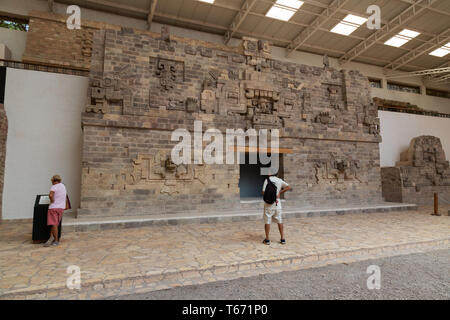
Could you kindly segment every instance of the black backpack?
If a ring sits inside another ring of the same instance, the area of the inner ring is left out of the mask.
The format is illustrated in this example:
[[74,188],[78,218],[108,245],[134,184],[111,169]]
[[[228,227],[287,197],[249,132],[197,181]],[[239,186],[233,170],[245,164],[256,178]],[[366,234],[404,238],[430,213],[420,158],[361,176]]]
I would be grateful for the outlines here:
[[268,204],[272,204],[276,202],[277,198],[277,188],[273,182],[271,181],[269,177],[267,179],[267,184],[264,193],[263,198],[264,202]]

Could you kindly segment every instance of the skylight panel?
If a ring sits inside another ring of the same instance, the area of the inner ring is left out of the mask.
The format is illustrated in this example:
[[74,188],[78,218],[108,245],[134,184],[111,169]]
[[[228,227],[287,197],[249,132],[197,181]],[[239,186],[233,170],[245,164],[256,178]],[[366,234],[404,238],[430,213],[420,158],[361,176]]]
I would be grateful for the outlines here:
[[395,47],[399,47],[403,46],[403,45],[419,35],[421,33],[417,32],[411,30],[405,29],[399,33],[385,42],[384,44]]
[[398,34],[406,37],[413,38],[414,38],[421,34],[419,33],[411,30],[405,29]]
[[284,21],[289,21],[292,17],[303,4],[303,1],[295,0],[277,0],[276,2],[269,10],[266,14],[266,16],[272,18]]
[[276,5],[277,4],[288,7],[294,9],[298,10],[303,4],[303,2],[298,0],[280,0],[276,1]]
[[400,47],[410,41],[409,40],[409,39],[397,36],[395,36],[393,37],[384,43],[387,45],[395,47]]
[[367,21],[367,18],[362,17],[349,14],[342,20],[359,26],[363,24]]
[[349,14],[340,22],[334,27],[330,31],[334,33],[338,33],[339,34],[348,36],[361,26],[361,25],[367,21],[367,18],[362,17],[350,14]]
[[450,43],[448,43],[442,47],[435,50],[428,54],[438,57],[443,57],[449,54],[450,52]]
[[289,21],[291,17],[295,14],[295,11],[290,10],[275,6],[272,6],[270,10],[267,12],[266,16],[269,17],[280,20],[285,21]]
[[354,32],[357,28],[358,27],[351,25],[342,23],[338,23],[331,31],[331,32],[340,34],[345,35],[349,35]]

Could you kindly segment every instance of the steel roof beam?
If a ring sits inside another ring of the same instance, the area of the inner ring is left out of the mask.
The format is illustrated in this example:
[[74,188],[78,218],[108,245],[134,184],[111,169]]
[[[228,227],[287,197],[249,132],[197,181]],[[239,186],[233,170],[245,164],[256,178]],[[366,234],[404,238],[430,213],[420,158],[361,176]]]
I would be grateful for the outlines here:
[[434,82],[443,82],[449,80],[450,80],[450,74],[440,77],[434,78],[429,79],[429,81]]
[[446,73],[450,72],[450,67],[444,67],[446,68],[441,68],[424,70],[411,72],[405,73],[400,73],[396,74],[388,75],[385,77],[390,79],[393,78],[405,77],[412,76],[417,76],[432,75]]
[[[155,16],[176,21],[181,21],[187,23],[193,24],[199,26],[212,28],[223,31],[228,29],[225,27],[220,25],[209,23],[200,23],[199,21],[187,18],[180,18],[182,17],[167,14],[156,12]],[[291,41],[287,39],[269,37],[264,35],[250,32],[245,32],[245,36],[246,35],[256,38],[272,41],[277,41],[282,42],[287,44]],[[335,53],[335,54],[340,56],[346,52],[338,50],[323,47],[309,44],[305,44],[302,46],[318,50],[321,50]],[[364,56],[361,56],[361,58],[366,59],[385,64],[389,61],[385,59],[376,58]],[[422,70],[424,68],[419,66],[409,64],[407,65],[418,70]]]
[[296,37],[287,47],[288,53],[287,51],[287,56],[289,56],[309,39],[314,33],[319,28],[325,23],[346,4],[349,0],[333,0],[331,4],[307,27],[301,32]]
[[[124,10],[129,12],[133,14],[132,16],[138,15],[143,18],[148,16],[148,10],[143,9],[123,4],[115,3],[109,0],[83,0],[83,4],[92,4],[97,6],[101,5],[102,6],[108,7],[113,10],[109,12],[114,12],[115,9]],[[213,2],[212,6],[223,9],[232,10],[237,12],[241,9],[222,3]],[[308,0],[302,0],[306,3],[325,9],[327,5],[314,1]],[[338,11],[343,14],[365,15],[362,13],[356,12],[344,9]],[[291,21],[286,21],[287,24],[306,27],[310,26],[308,24]],[[258,13],[249,11],[248,14],[257,17],[265,18],[266,16],[263,14]],[[316,16],[320,16],[321,13],[314,13],[310,11],[300,9],[299,11]],[[429,33],[416,29],[419,33],[420,32],[425,35],[432,37],[436,36],[436,34]],[[76,4],[79,0],[70,0],[72,1],[61,0],[61,2],[72,3]],[[273,4],[275,2],[268,0],[258,0],[269,4]],[[357,39],[362,41],[363,38],[350,35],[349,37]],[[329,32],[330,30],[323,28],[319,28],[318,30]],[[341,19],[336,18],[332,17],[332,20],[340,21]],[[386,21],[382,20],[382,24],[388,23]],[[425,41],[418,39],[414,40],[423,42]]]
[[401,13],[391,20],[385,25],[380,29],[375,32],[366,39],[351,49],[347,51],[347,53],[340,58],[339,61],[342,64],[351,61],[370,48],[378,42],[389,34],[401,28],[408,22],[422,12],[427,8],[432,6],[437,0],[417,0],[410,6]]
[[[437,14],[442,14],[448,16],[450,16],[450,12],[449,12],[435,8],[431,7],[427,7],[426,9],[432,12],[439,13]],[[398,0],[398,1],[410,4],[413,4],[414,2],[414,0]]]
[[[441,64],[434,69],[438,69],[450,67],[450,60],[446,61],[445,63]],[[430,75],[426,77],[426,79],[432,81],[440,76],[438,75]]]
[[447,61],[442,64],[441,64],[435,68],[442,68],[450,66],[450,60]]
[[254,5],[256,4],[256,0],[246,0],[234,18],[232,22],[228,28],[224,36],[224,43],[227,45],[232,38],[234,34],[238,29],[249,13]]
[[153,19],[155,13],[158,0],[150,0],[150,7],[149,12],[147,18],[148,30],[150,30]]
[[409,62],[414,60],[419,57],[428,52],[430,52],[444,45],[450,41],[450,29],[447,29],[432,39],[422,44],[421,45],[405,54],[388,64],[383,68],[388,69],[396,70]]
[[[340,8],[338,12],[346,15],[350,14],[362,16],[366,16],[368,14],[364,12],[356,12],[351,10]],[[326,9],[328,6],[322,3],[310,0],[301,0],[306,4],[308,4],[319,8]],[[230,9],[233,10],[233,7],[229,7],[229,6],[214,2],[216,3],[212,4],[217,7]],[[319,16],[323,13],[316,13],[309,11],[300,8],[299,11],[313,15]],[[415,29],[422,34],[427,35],[433,37],[437,34],[429,33],[423,30]],[[450,12],[446,12],[438,9],[435,10],[445,15],[450,16]],[[417,0],[396,0],[398,1],[405,2],[411,4]],[[250,15],[260,16],[264,17],[265,15],[260,14],[253,12],[249,12]],[[258,0],[266,3],[273,4],[274,2],[270,0]],[[382,25],[386,24],[389,22],[381,18]],[[343,19],[333,18],[331,19],[340,21]],[[294,24],[292,21],[288,21],[285,23]],[[432,7],[426,9],[434,11]],[[235,11],[239,9],[234,8]]]

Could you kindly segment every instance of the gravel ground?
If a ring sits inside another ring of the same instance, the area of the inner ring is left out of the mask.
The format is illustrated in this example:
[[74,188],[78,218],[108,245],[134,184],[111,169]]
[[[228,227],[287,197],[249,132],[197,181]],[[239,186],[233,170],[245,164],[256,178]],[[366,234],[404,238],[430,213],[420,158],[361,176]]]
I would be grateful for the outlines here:
[[[348,264],[341,264],[311,269],[260,276],[227,281],[223,281],[201,285],[195,285],[141,294],[117,297],[112,299],[167,300],[175,299],[186,300],[214,300],[218,299],[233,300],[248,299],[252,300],[309,299],[440,299],[450,300],[450,250],[441,250],[426,253],[406,255],[366,261]],[[376,265],[380,267],[381,273],[381,290],[368,290],[367,285],[367,279],[371,275],[365,272],[370,265]]]

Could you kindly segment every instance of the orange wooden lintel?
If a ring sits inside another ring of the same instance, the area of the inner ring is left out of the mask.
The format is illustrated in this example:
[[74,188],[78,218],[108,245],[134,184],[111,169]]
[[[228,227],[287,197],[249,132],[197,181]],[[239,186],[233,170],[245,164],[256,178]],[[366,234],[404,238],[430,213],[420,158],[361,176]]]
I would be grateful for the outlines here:
[[268,148],[248,147],[249,146],[242,147],[238,146],[234,146],[234,151],[237,152],[253,153],[257,153],[261,152],[269,154],[275,153],[282,154],[290,154],[294,153],[292,149],[284,148],[280,148],[276,149]]

